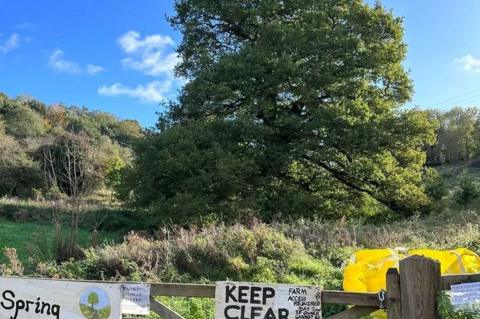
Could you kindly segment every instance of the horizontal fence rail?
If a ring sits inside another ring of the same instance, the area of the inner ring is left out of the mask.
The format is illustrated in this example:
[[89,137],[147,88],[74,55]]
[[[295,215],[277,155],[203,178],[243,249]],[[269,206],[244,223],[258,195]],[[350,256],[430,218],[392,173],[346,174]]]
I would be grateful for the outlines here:
[[[187,284],[163,283],[151,284],[151,296],[158,296],[183,297],[202,298],[215,298],[215,285]],[[322,290],[322,303],[333,304],[344,304],[371,307],[378,307],[379,303],[378,296],[376,293],[370,293],[348,292],[340,291]]]
[[[197,298],[215,298],[216,285],[200,284],[161,283],[151,284],[151,306],[153,311],[165,319],[183,319],[180,315],[155,299],[156,296],[182,297]],[[333,319],[339,319],[358,318],[379,309],[379,303],[378,294],[374,293],[348,292],[340,291],[322,290],[322,303],[329,304],[340,304],[353,305],[355,306],[340,314],[330,317]]]
[[450,275],[446,275],[442,276],[441,280],[441,284],[442,290],[449,290],[452,284],[453,285],[467,283],[476,282],[480,282],[480,273],[476,273],[474,274],[468,274]]
[[[363,292],[352,292],[328,290],[321,291],[321,304],[343,304],[351,307],[341,313],[331,316],[330,319],[357,319],[383,308],[387,311],[387,319],[438,319],[438,309],[437,298],[442,290],[450,290],[452,285],[467,283],[480,282],[480,273],[440,276],[440,263],[421,256],[412,256],[400,261],[399,269],[391,268],[386,274],[386,290],[381,293]],[[216,285],[208,284],[161,283],[150,283],[150,310],[165,319],[184,319],[181,315],[162,303],[157,297],[215,298]],[[118,282],[100,281],[104,283],[120,283],[131,284],[131,282]],[[100,282],[96,281],[79,280],[79,282]],[[37,280],[47,280],[49,279],[30,278]]]
[[[377,293],[352,292],[323,290],[321,296],[322,304],[342,304],[352,306],[341,313],[331,316],[330,319],[357,319],[381,309],[387,310],[387,319],[438,319],[438,311],[437,296],[443,290],[450,290],[452,285],[475,282],[480,282],[480,273],[455,275],[440,275],[440,263],[418,255],[401,260],[399,270],[394,268],[388,270],[386,277],[387,289],[381,302]],[[183,319],[180,315],[154,298],[157,296],[183,297],[198,298],[215,298],[215,285],[198,284],[156,283],[151,285],[152,305],[152,310],[165,319]]]

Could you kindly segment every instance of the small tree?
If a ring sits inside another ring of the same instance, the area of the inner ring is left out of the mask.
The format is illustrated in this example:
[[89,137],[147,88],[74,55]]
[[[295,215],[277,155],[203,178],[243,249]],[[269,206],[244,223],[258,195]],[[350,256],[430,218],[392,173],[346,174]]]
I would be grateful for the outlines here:
[[98,295],[94,292],[93,292],[88,295],[88,302],[91,306],[91,308],[94,312],[95,311],[94,307],[99,303],[99,299]]
[[80,202],[81,196],[91,193],[99,183],[100,179],[100,174],[98,168],[94,160],[93,149],[87,136],[68,133],[47,140],[39,150],[37,156],[40,160],[44,175],[45,181],[50,190],[55,190],[68,196],[69,200],[67,204],[71,207],[70,235],[68,241],[63,250],[64,252],[56,259],[66,259],[77,256],[80,252],[77,242],[78,230],[81,215],[83,211],[83,207]]
[[471,203],[480,196],[480,192],[478,186],[472,178],[468,175],[464,175],[461,180],[459,185],[454,195],[455,201],[462,205],[467,205]]

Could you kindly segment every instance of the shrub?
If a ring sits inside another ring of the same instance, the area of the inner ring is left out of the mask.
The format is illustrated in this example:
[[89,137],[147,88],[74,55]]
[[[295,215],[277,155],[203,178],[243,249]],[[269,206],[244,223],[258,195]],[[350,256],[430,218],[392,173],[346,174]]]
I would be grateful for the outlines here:
[[473,179],[469,176],[465,175],[462,178],[454,194],[454,198],[457,203],[463,205],[467,205],[471,203],[480,196],[480,191],[478,186]]
[[220,280],[297,283],[325,285],[329,288],[340,288],[341,272],[327,261],[313,258],[300,241],[290,239],[265,224],[254,225],[250,228],[237,224],[231,227],[223,226],[209,226],[201,230],[177,230],[171,237],[161,240],[155,240],[144,238],[136,234],[129,235],[123,243],[115,245],[107,245],[101,248],[85,250],[85,258],[79,262],[68,261],[59,265],[39,263],[37,269],[40,274],[50,277],[95,279],[165,281],[181,281],[214,282]]
[[[233,226],[213,225],[200,229],[179,229],[170,234],[165,232],[165,238],[156,240],[146,238],[133,233],[126,237],[124,243],[107,245],[101,248],[84,250],[85,258],[78,261],[69,260],[60,264],[41,262],[36,265],[36,273],[46,277],[75,279],[181,282],[190,282],[212,283],[216,281],[227,280],[320,285],[327,289],[341,289],[342,271],[327,260],[312,257],[299,240],[289,238],[271,227],[259,222],[249,227],[238,224]],[[209,318],[212,310],[212,301],[166,298],[166,302],[188,318]],[[325,313],[333,313],[337,307],[326,306]]]
[[425,178],[425,190],[428,196],[432,199],[437,200],[441,199],[448,194],[447,186],[443,178],[438,174],[436,170],[432,169],[428,169]]

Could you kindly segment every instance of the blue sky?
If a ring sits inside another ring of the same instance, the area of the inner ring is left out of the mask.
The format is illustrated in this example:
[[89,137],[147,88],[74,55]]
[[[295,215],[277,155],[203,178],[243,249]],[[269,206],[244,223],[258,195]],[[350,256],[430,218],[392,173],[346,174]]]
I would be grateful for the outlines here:
[[[120,117],[138,119],[143,126],[153,126],[157,118],[154,113],[162,110],[159,103],[163,100],[175,97],[182,82],[173,76],[172,69],[177,60],[174,49],[181,39],[179,34],[173,31],[164,17],[173,14],[173,0],[53,0],[43,1],[21,0],[0,0],[0,90],[11,96],[28,94],[50,104],[62,102],[68,105],[86,106],[90,109],[110,112]],[[410,106],[448,108],[455,104],[480,106],[480,0],[449,1],[427,0],[383,0],[385,6],[404,18],[409,53],[405,65],[410,71],[415,84],[415,94]]]

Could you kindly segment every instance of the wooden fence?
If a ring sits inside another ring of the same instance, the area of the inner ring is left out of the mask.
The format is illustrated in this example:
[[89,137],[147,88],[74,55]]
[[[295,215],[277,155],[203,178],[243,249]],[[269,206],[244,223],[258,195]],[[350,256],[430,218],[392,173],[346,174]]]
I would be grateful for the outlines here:
[[[430,259],[419,256],[412,256],[400,261],[399,271],[393,268],[388,270],[386,277],[387,286],[385,293],[358,293],[326,290],[322,291],[322,304],[342,304],[352,306],[347,310],[329,318],[334,319],[357,319],[369,314],[381,308],[386,311],[388,319],[439,319],[438,312],[437,297],[441,291],[450,289],[450,285],[472,282],[480,282],[480,274],[453,275],[441,276],[439,263]],[[166,296],[200,298],[215,298],[215,285],[175,284],[162,283],[152,285],[151,294],[151,310],[165,319],[184,319],[180,315],[155,299],[156,296]]]

